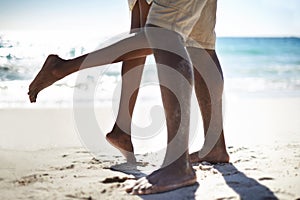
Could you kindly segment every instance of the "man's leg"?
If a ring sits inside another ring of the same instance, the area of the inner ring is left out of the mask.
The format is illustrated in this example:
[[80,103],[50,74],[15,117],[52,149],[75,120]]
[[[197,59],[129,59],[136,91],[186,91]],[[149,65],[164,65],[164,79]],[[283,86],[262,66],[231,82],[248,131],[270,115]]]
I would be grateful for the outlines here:
[[[190,161],[194,163],[197,162],[207,161],[212,163],[229,162],[229,156],[227,152],[224,138],[222,108],[222,98],[224,82],[222,70],[215,50],[207,50],[196,48],[189,47],[188,50],[191,58],[194,65],[194,69],[195,91],[202,116],[203,120],[204,132],[206,138],[208,138],[208,134],[215,134],[216,139],[212,142],[206,141],[205,140],[203,150],[210,149],[206,152],[200,151],[190,154]],[[211,129],[210,126],[220,126],[214,129]],[[212,112],[215,112],[214,119],[212,119]],[[210,133],[215,130],[218,133]],[[202,77],[206,77],[205,79]]]
[[[120,150],[122,154],[126,157],[127,161],[132,163],[136,162],[131,137],[131,129],[132,115],[136,101],[138,93],[144,65],[145,63],[146,57],[142,57],[140,58],[134,59],[123,62],[122,67],[122,86],[121,91],[120,104],[118,113],[115,124],[111,132],[107,134],[106,139],[114,146]],[[132,11],[131,22],[131,32],[138,31],[138,29],[145,26],[146,20],[148,13],[150,7],[145,0],[139,0],[135,5]]]
[[[163,103],[165,111],[168,135],[168,142],[166,154],[162,168],[141,179],[137,180],[134,184],[127,188],[127,192],[134,194],[147,194],[167,191],[194,184],[196,181],[196,175],[188,160],[188,145],[190,114],[190,106],[193,78],[192,67],[186,51],[179,35],[172,31],[164,30],[157,34],[154,32],[147,32],[148,40],[154,48],[160,46],[165,50],[153,49],[153,51],[157,65]],[[182,56],[166,50],[172,48],[177,52]],[[164,42],[167,39],[169,43]]]

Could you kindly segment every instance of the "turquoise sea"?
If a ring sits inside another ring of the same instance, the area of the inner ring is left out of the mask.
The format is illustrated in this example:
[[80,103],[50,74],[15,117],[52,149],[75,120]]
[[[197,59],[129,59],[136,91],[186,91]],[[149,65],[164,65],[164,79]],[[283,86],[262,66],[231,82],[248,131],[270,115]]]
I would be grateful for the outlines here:
[[[289,37],[275,38],[266,38],[256,37],[250,38],[222,37],[217,39],[217,51],[224,73],[226,91],[237,94],[243,94],[259,96],[270,96],[274,97],[287,96],[300,96],[300,38]],[[23,105],[27,104],[26,94],[28,85],[34,76],[38,71],[47,55],[54,52],[64,58],[71,58],[93,50],[98,46],[99,40],[106,39],[103,37],[85,37],[80,39],[66,35],[62,36],[57,36],[51,39],[44,36],[38,37],[29,33],[25,34],[18,34],[0,33],[0,107],[6,106]],[[82,87],[82,84],[86,84],[94,78],[88,77],[86,83],[74,84],[74,76],[55,85],[55,89],[50,89],[53,93],[53,96],[49,90],[47,103],[65,103],[71,101],[74,87]],[[120,79],[120,65],[108,69],[102,80],[103,85],[101,87],[104,93],[110,91],[106,88],[114,87]],[[155,75],[155,67],[149,65],[145,70],[144,79],[150,78]],[[54,95],[58,92],[65,95]]]
[[293,95],[300,92],[300,38],[290,38],[219,38],[217,48],[224,71],[226,77],[230,80],[235,80],[231,88],[248,92],[275,92]]

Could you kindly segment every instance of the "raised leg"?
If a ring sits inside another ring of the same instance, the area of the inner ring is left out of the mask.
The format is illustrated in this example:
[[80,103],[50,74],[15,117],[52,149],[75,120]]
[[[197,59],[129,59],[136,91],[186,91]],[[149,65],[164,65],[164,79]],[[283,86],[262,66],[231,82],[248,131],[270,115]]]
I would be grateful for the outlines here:
[[35,102],[38,94],[40,91],[56,82],[57,81],[72,73],[88,68],[95,67],[118,62],[123,61],[144,57],[152,53],[152,51],[149,47],[147,40],[145,36],[144,31],[140,31],[140,32],[132,34],[132,35],[113,44],[108,46],[108,47],[97,50],[88,54],[83,55],[73,59],[68,60],[64,60],[60,58],[56,55],[50,55],[46,60],[41,70],[30,85],[28,94],[31,102]]
[[[222,109],[222,96],[224,83],[222,71],[218,58],[214,50],[206,50],[198,48],[188,48],[189,53],[191,58],[194,65],[194,69],[195,91],[202,116],[203,120],[204,132],[206,139],[204,143],[203,149],[190,155],[190,160],[192,163],[205,161],[213,163],[218,163],[229,162],[229,156],[226,150],[225,140],[224,137]],[[210,136],[214,138],[208,137]]]

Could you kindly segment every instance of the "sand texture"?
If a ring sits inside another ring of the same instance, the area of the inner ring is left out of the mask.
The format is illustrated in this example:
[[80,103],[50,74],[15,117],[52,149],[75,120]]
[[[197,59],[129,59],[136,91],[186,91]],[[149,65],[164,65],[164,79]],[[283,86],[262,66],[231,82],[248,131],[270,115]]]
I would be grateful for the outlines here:
[[[232,100],[226,108],[225,131],[228,151],[231,157],[231,163],[212,165],[208,163],[201,163],[194,165],[199,182],[193,186],[179,189],[174,191],[155,195],[135,196],[127,194],[124,190],[124,185],[128,179],[143,176],[158,167],[158,160],[163,155],[156,155],[153,149],[153,145],[134,141],[140,163],[137,169],[125,168],[123,157],[113,151],[109,155],[107,151],[99,152],[96,157],[84,148],[76,131],[71,109],[0,109],[1,130],[0,139],[0,199],[124,199],[144,199],[148,200],[157,199],[277,199],[300,199],[300,121],[299,114],[300,106],[298,97],[289,99],[270,99]],[[106,125],[107,132],[113,123],[109,116],[109,108],[97,110],[98,121]],[[155,142],[156,146],[161,146],[162,140]],[[153,153],[143,154],[148,151]]]

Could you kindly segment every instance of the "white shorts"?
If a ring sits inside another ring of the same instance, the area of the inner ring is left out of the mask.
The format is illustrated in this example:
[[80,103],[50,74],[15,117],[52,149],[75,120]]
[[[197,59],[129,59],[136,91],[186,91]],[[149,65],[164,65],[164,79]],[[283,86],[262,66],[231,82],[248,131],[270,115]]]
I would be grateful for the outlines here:
[[151,7],[148,15],[147,24],[150,24],[165,28],[170,30],[175,31],[182,35],[188,47],[194,47],[206,49],[215,49],[216,34],[215,33],[216,16],[217,4],[217,0],[155,0]]

